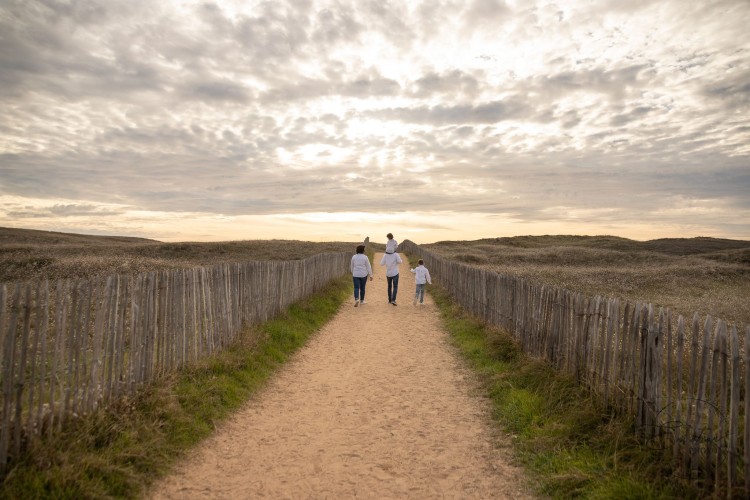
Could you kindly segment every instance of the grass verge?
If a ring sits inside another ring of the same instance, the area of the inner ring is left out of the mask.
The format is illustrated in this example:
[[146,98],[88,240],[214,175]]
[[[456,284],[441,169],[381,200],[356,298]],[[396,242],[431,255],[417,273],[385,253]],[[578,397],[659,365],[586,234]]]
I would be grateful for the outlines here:
[[453,302],[448,292],[436,285],[429,289],[440,311],[444,324],[461,352],[480,379],[493,405],[493,418],[503,431],[511,435],[516,457],[526,470],[531,488],[538,494],[554,498],[597,498],[636,499],[701,498],[702,493],[673,476],[669,466],[670,460],[659,451],[635,440],[633,420],[612,415],[587,391],[571,378],[558,374],[548,363],[532,360],[523,355],[514,339],[507,332],[490,327],[475,319]]
[[168,473],[172,465],[190,449],[213,432],[217,425],[242,406],[308,338],[330,320],[350,293],[351,278],[347,274],[315,295],[293,305],[281,316],[269,322],[251,327],[243,332],[238,342],[226,350],[157,382],[134,399],[69,423],[66,429],[57,436],[32,443],[25,455],[15,463],[0,487],[0,498],[141,498],[155,480]]

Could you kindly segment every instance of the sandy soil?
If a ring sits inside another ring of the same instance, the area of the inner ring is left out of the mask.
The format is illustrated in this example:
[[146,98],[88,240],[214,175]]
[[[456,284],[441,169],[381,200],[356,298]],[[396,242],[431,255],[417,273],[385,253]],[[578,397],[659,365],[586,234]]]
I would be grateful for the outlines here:
[[412,305],[415,281],[406,263],[401,265],[398,307],[387,304],[385,268],[377,265],[381,256],[376,254],[375,279],[367,285],[366,305],[354,308],[352,299],[274,378],[267,387],[190,456],[174,474],[154,487],[151,498],[232,498],[530,498],[519,469],[510,464],[506,439],[491,428],[488,402],[480,396],[477,385],[443,329],[431,298],[427,295],[424,306]]

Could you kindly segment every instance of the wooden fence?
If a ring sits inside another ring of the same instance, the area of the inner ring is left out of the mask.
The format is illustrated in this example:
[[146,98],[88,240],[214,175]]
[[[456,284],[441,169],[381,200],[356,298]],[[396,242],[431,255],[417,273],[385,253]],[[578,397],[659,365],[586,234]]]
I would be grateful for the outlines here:
[[434,279],[447,289],[456,301],[478,318],[511,332],[527,355],[547,360],[563,372],[571,374],[601,397],[607,408],[634,416],[637,433],[648,442],[659,446],[667,452],[676,472],[710,487],[719,496],[750,498],[750,398],[746,392],[750,384],[750,325],[744,332],[710,316],[702,318],[696,313],[691,319],[674,318],[670,311],[641,303],[634,304],[601,297],[587,297],[565,289],[534,285],[519,277],[499,274],[445,259],[407,240],[401,244],[402,251],[423,258]]
[[0,388],[2,395],[0,410],[0,477],[10,459],[17,457],[30,436],[59,432],[65,419],[91,412],[136,391],[154,378],[221,349],[232,342],[245,325],[266,321],[287,306],[319,289],[331,280],[348,272],[349,253],[320,254],[303,260],[250,262],[164,272],[145,273],[134,277],[114,276],[97,281],[79,281],[61,280],[53,284],[43,281],[31,284],[0,285]]

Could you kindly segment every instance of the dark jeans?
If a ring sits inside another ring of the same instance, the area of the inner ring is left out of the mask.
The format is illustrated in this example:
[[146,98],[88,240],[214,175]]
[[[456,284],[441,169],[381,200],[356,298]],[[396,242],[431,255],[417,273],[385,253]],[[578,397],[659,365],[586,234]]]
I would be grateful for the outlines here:
[[354,293],[354,300],[364,300],[365,296],[365,290],[367,281],[367,277],[353,277]]
[[399,276],[398,274],[392,277],[387,277],[387,281],[388,295],[389,302],[395,302],[397,294],[398,288]]

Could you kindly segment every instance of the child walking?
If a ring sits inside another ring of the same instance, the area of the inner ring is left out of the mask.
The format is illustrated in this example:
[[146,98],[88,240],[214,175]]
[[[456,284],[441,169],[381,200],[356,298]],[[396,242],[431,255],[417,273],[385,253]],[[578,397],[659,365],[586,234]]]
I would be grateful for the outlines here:
[[420,305],[423,305],[425,284],[432,284],[430,275],[428,269],[424,265],[423,259],[419,259],[418,266],[410,271],[415,274],[416,288],[413,304],[416,305],[417,301],[419,300]]

